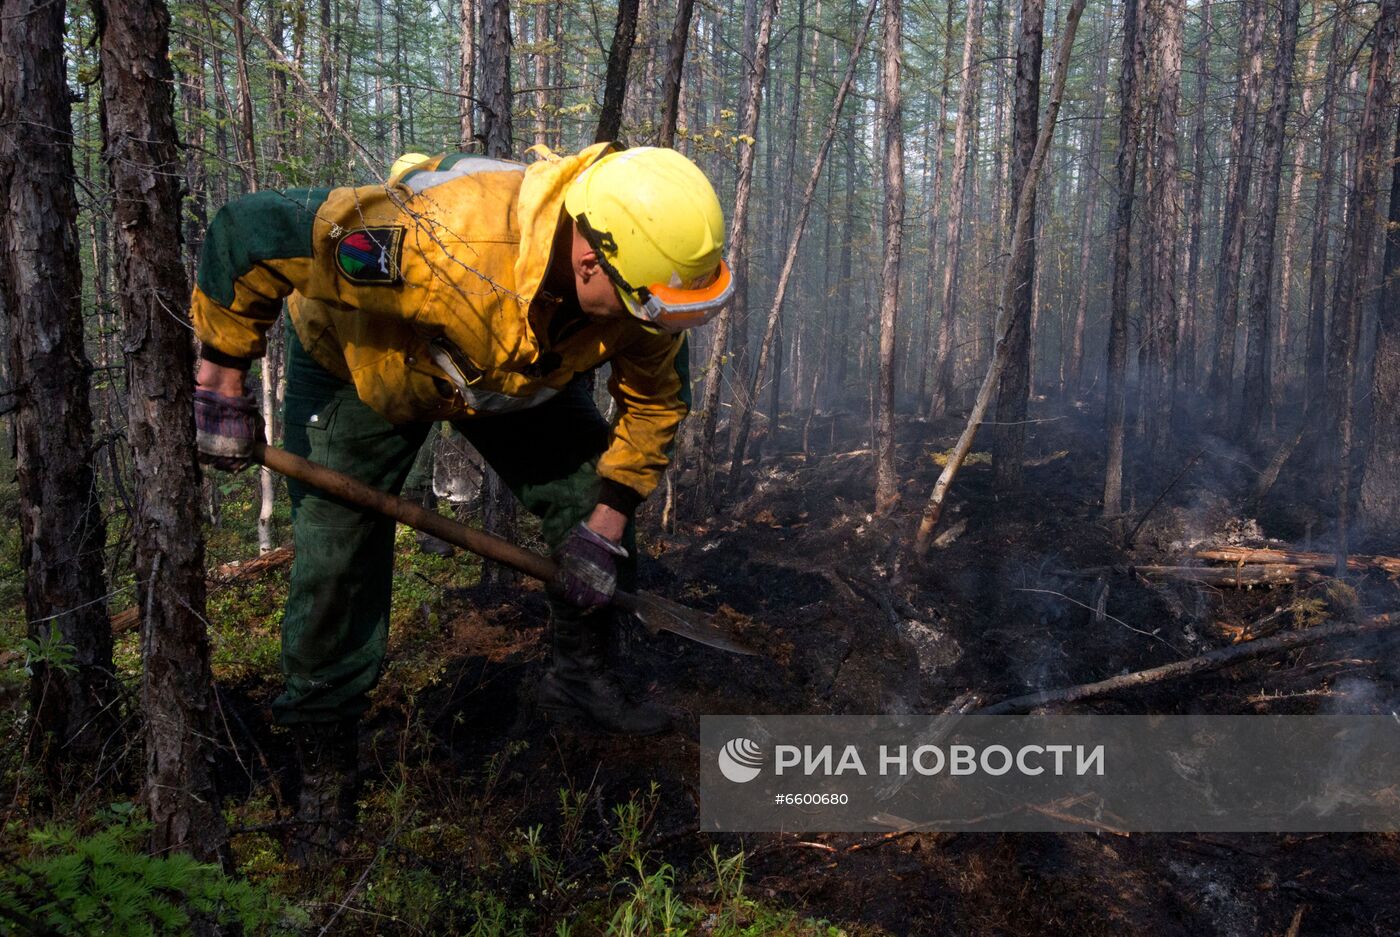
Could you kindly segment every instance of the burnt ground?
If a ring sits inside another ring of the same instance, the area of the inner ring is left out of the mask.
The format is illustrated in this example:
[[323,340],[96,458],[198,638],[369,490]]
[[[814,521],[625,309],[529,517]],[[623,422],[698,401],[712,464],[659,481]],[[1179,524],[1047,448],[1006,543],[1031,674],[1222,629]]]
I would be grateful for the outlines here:
[[[371,723],[373,753],[387,776],[416,749],[443,790],[440,809],[489,813],[458,854],[500,849],[500,831],[540,824],[544,840],[576,846],[609,827],[608,808],[656,785],[645,847],[655,859],[689,869],[716,844],[723,855],[745,849],[750,892],[846,927],[906,934],[1400,935],[1400,835],[1095,834],[703,835],[697,831],[698,718],[701,713],[911,713],[940,711],[962,692],[975,691],[985,702],[1161,664],[1227,644],[1239,627],[1281,618],[1286,626],[1400,608],[1394,582],[1359,576],[1342,589],[1326,583],[1237,590],[1149,582],[1125,569],[1129,563],[1180,563],[1183,550],[1198,542],[1262,544],[1268,536],[1323,550],[1326,521],[1288,500],[1298,481],[1287,474],[1252,515],[1243,506],[1262,459],[1205,436],[1139,460],[1127,524],[1100,519],[1101,434],[1092,421],[1071,410],[1032,426],[1024,488],[1012,498],[995,496],[987,461],[974,458],[955,485],[941,528],[966,528],[922,567],[902,564],[900,551],[939,470],[932,455],[951,446],[961,422],[903,422],[898,433],[904,503],[890,519],[871,518],[873,463],[862,417],[819,415],[811,427],[784,426],[769,434],[738,500],[707,523],[647,536],[642,587],[706,610],[728,605],[770,657],[736,658],[666,635],[625,632],[619,654],[626,680],[674,712],[678,728],[661,737],[633,741],[549,727],[530,710],[531,690],[545,667],[545,605],[539,592],[460,591],[444,597],[445,675],[415,699],[378,707]],[[1073,705],[1064,711],[1111,713],[1279,713],[1392,711],[1400,704],[1400,665],[1394,637],[1316,645],[1212,673]],[[1203,453],[1143,524],[1130,551],[1121,536],[1197,451]],[[565,830],[559,789],[588,790],[595,810]],[[522,902],[537,901],[524,870],[487,881]],[[1114,566],[1105,576],[1107,617],[1098,623],[1089,609],[1104,584],[1065,572]],[[591,884],[543,909],[563,918],[589,897]],[[404,742],[405,711],[426,727],[424,740]],[[471,779],[469,794],[451,794],[453,778]],[[804,428],[815,444],[802,453]]]

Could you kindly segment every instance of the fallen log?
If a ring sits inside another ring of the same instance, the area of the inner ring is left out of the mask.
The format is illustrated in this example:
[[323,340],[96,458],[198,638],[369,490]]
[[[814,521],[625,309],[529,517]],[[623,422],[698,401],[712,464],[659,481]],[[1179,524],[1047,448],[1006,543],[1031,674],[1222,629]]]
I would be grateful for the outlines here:
[[1148,578],[1184,580],[1222,588],[1240,588],[1281,584],[1299,581],[1320,581],[1330,577],[1303,566],[1278,563],[1268,564],[1240,565],[1227,567],[1156,565],[1136,565],[1109,567],[1092,567],[1080,570],[1057,571],[1055,575],[1071,578],[1096,579],[1108,574],[1137,574]]
[[1400,625],[1400,614],[1386,613],[1358,622],[1336,622],[1234,645],[1191,658],[1094,682],[1056,689],[1044,690],[1004,700],[974,711],[973,715],[993,715],[1017,713],[1050,703],[1061,703],[1102,696],[1126,689],[1141,687],[1227,667],[1251,659],[1336,638],[1357,636],[1385,631]]
[[[1282,564],[1329,570],[1335,566],[1335,556],[1330,554],[1267,548],[1253,548],[1224,546],[1200,548],[1190,552],[1192,557],[1208,561],[1247,564],[1253,563]],[[1400,557],[1351,555],[1348,559],[1348,568],[1360,571],[1374,569],[1400,576]]]
[[1289,564],[1273,563],[1262,563],[1224,567],[1208,567],[1153,565],[1131,566],[1130,570],[1149,578],[1176,579],[1223,587],[1239,588],[1257,585],[1271,585],[1304,580],[1313,581],[1329,578],[1308,568]]
[[[293,546],[283,545],[253,559],[222,564],[214,569],[207,578],[207,588],[212,591],[216,588],[250,580],[264,573],[290,564],[293,558]],[[110,626],[113,634],[122,634],[139,626],[139,607],[134,606],[110,617]]]

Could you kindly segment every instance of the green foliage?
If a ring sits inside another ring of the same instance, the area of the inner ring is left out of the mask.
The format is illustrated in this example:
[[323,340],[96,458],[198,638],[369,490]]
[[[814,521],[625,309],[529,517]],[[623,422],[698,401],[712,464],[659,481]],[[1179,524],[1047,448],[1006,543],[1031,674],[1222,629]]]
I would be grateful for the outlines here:
[[76,666],[72,663],[76,650],[73,645],[62,640],[62,635],[56,627],[44,630],[38,638],[27,637],[19,640],[19,647],[25,654],[24,672],[31,677],[34,673],[37,664],[67,674],[76,672]]
[[247,934],[293,933],[299,919],[267,890],[227,877],[217,866],[198,862],[184,853],[152,858],[140,849],[150,825],[120,819],[94,834],[82,835],[69,827],[51,826],[30,832],[31,855],[10,864],[0,879],[0,934],[35,932],[82,935],[99,933],[113,937],[186,934],[195,915],[220,924],[239,926]]

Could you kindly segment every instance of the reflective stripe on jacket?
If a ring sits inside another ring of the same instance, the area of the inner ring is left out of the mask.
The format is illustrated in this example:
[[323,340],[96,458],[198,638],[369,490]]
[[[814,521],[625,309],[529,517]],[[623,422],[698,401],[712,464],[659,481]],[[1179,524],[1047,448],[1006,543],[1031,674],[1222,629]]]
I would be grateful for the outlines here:
[[599,474],[641,500],[658,485],[678,425],[690,406],[685,337],[651,332],[631,318],[585,321],[567,329],[549,328],[558,303],[541,290],[567,185],[611,145],[597,144],[570,158],[549,154],[531,165],[462,154],[435,157],[389,184],[337,189],[264,191],[235,200],[216,213],[206,236],[191,307],[197,337],[218,355],[249,360],[265,353],[265,336],[287,297],[293,323],[306,349],[326,368],[354,383],[361,399],[393,423],[461,418],[533,406],[564,387],[574,376],[611,360],[610,392],[619,406],[611,445],[599,461]]

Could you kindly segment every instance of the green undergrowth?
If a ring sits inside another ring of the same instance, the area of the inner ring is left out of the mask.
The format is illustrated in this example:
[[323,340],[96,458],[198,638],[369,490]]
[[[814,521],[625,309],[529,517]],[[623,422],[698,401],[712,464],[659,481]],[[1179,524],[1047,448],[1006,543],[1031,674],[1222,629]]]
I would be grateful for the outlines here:
[[199,920],[248,934],[289,935],[303,933],[311,922],[306,912],[269,889],[182,854],[153,857],[143,850],[150,824],[139,821],[131,804],[116,804],[94,819],[90,833],[54,823],[26,831],[6,829],[6,853],[0,875],[0,934],[108,935],[112,937],[139,937],[188,934]]
[[[283,867],[277,874],[278,887],[319,897],[302,903],[323,927],[335,915],[330,934],[429,934],[507,937],[547,934],[587,937],[658,935],[824,937],[878,933],[868,930],[851,931],[762,899],[749,886],[745,853],[724,855],[714,846],[684,868],[673,865],[653,848],[654,823],[661,794],[655,785],[617,804],[599,805],[594,789],[560,788],[552,816],[533,825],[515,822],[520,807],[500,793],[527,745],[518,741],[470,774],[457,775],[425,760],[398,765],[396,776],[372,787],[363,799],[360,847],[354,860],[330,871],[309,875]],[[264,844],[238,844],[246,868],[268,852]]]

